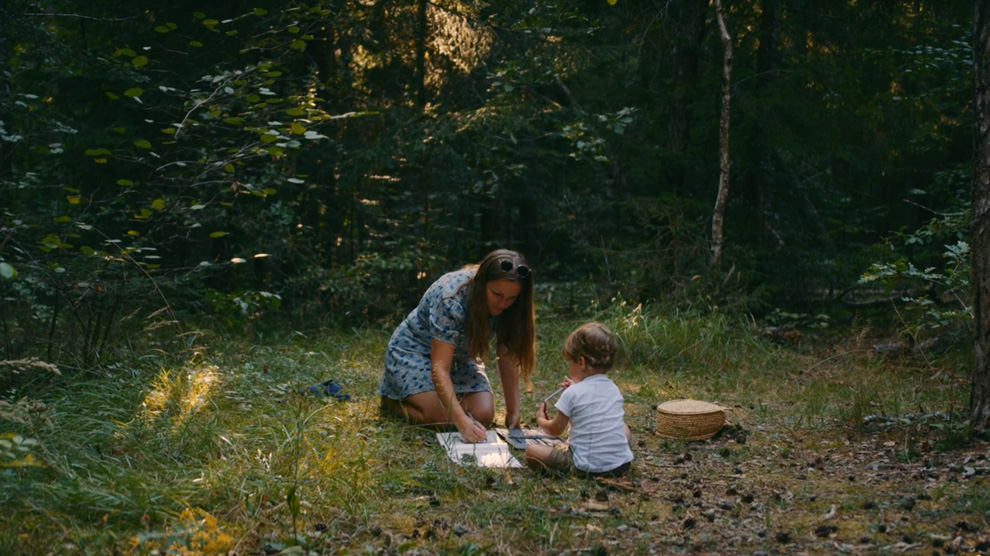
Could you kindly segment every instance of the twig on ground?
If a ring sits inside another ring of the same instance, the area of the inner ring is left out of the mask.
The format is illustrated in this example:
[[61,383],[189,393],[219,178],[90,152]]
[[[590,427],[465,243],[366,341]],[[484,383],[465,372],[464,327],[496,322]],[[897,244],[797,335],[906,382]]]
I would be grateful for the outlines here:
[[610,479],[603,477],[598,477],[594,479],[597,483],[613,487],[630,492],[642,493],[642,490],[626,482]]

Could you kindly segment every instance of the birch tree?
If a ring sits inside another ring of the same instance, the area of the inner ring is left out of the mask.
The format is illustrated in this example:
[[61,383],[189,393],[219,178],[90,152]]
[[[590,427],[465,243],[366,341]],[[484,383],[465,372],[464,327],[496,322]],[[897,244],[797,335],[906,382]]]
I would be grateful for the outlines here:
[[731,37],[726,26],[723,14],[721,0],[714,0],[716,18],[724,50],[722,76],[722,89],[719,140],[719,157],[720,163],[718,191],[712,221],[712,267],[718,266],[721,259],[723,243],[723,226],[725,209],[729,188],[730,167],[729,146],[732,58],[733,54]]

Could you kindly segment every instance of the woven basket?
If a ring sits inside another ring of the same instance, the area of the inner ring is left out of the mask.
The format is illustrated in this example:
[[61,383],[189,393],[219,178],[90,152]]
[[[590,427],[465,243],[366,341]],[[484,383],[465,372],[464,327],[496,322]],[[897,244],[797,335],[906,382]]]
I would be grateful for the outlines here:
[[723,408],[714,404],[697,400],[683,399],[664,402],[657,407],[657,414],[656,433],[663,437],[691,441],[707,439],[715,435],[725,425],[725,414]]

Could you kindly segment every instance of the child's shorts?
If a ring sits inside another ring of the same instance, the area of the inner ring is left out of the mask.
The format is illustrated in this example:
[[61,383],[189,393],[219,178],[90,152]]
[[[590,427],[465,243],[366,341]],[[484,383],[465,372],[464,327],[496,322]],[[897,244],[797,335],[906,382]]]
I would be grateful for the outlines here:
[[583,478],[606,477],[619,477],[623,476],[628,472],[631,462],[627,462],[612,470],[601,472],[590,472],[577,469],[573,464],[573,458],[568,446],[565,445],[561,447],[554,447],[547,459],[546,466],[549,469],[566,473],[573,473],[578,476]]

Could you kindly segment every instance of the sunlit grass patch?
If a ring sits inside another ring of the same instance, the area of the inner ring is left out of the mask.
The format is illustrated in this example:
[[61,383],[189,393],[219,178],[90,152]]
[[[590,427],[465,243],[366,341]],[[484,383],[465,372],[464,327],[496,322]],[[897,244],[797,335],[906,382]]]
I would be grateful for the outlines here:
[[129,539],[128,544],[123,550],[124,554],[142,555],[147,554],[179,554],[183,556],[208,556],[228,553],[236,544],[235,538],[223,530],[216,517],[200,509],[185,509],[172,521],[165,530],[155,530],[138,533]]
[[159,418],[164,417],[172,419],[174,426],[178,427],[193,413],[207,402],[215,386],[221,380],[219,368],[215,365],[193,364],[175,370],[163,369],[153,381],[142,403],[145,418]]

